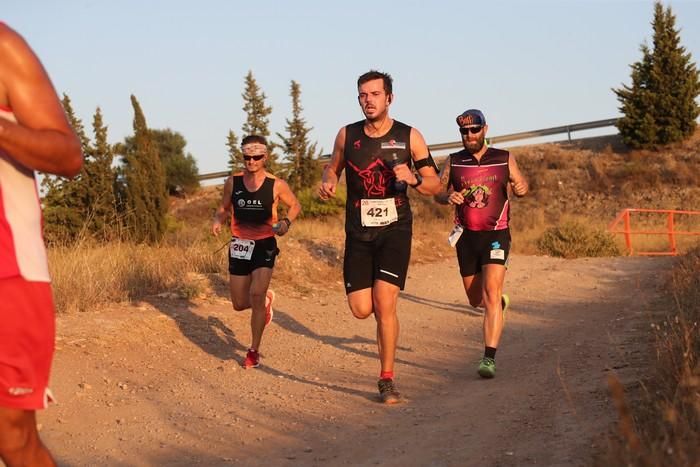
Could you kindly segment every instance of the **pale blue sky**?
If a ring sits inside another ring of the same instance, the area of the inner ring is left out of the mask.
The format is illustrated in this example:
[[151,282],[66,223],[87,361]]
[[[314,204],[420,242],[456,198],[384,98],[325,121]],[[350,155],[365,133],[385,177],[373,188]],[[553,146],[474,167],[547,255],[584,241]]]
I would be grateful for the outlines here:
[[[151,128],[171,128],[184,135],[202,173],[226,169],[226,136],[230,128],[241,136],[243,80],[251,69],[273,109],[270,124],[272,133],[282,132],[291,111],[290,80],[300,82],[305,117],[314,128],[310,138],[329,153],[337,130],[343,125],[363,118],[356,100],[356,77],[371,68],[389,72],[394,78],[395,99],[390,115],[421,130],[429,144],[459,140],[453,117],[474,106],[485,112],[492,136],[618,116],[618,103],[611,89],[629,81],[629,64],[640,59],[640,44],[651,41],[652,0],[419,1],[415,0],[338,2],[303,0],[288,1],[138,0],[2,0],[2,19],[23,34],[41,57],[59,92],[69,93],[79,117],[89,126],[96,106],[101,106],[113,143],[131,133],[132,115],[129,94],[137,95]],[[700,55],[700,1],[671,1],[683,43],[697,61]]]

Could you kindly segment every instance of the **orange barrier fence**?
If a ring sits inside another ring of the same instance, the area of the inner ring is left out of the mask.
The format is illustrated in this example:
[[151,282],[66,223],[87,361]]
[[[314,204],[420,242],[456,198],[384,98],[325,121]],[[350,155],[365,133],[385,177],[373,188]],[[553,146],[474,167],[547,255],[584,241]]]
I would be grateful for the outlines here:
[[[700,215],[700,211],[665,210],[657,209],[632,209],[628,208],[623,210],[609,226],[609,231],[614,234],[624,234],[626,247],[630,255],[664,255],[673,256],[677,255],[677,251],[676,236],[687,236],[700,235],[700,231],[680,231],[675,229],[676,216],[689,216]],[[666,221],[666,228],[662,230],[632,230],[631,225],[631,213],[641,213],[664,214],[667,216]],[[632,235],[663,235],[668,237],[669,243],[669,251],[634,251],[632,244]]]

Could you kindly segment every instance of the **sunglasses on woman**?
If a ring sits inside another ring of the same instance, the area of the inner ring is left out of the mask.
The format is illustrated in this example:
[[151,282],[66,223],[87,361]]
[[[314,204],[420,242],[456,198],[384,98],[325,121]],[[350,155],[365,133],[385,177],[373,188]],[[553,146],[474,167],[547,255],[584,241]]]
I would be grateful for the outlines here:
[[265,157],[265,155],[247,156],[244,155],[243,158],[246,161],[255,160],[253,161],[258,161]]

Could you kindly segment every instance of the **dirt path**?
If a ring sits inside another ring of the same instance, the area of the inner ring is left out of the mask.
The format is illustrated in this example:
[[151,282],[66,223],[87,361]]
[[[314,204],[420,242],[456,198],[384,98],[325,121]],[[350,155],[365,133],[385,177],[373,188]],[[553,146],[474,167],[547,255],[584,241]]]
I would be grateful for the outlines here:
[[410,401],[390,408],[376,402],[377,367],[374,320],[357,321],[347,311],[341,284],[328,284],[329,290],[303,299],[291,299],[279,292],[275,318],[263,341],[261,369],[244,371],[239,366],[249,339],[249,312],[234,313],[224,296],[196,303],[163,299],[137,307],[60,317],[53,383],[59,404],[40,414],[41,434],[62,465],[150,466],[229,465],[379,465],[402,466],[589,465],[599,435],[607,430],[615,415],[607,396],[605,378],[612,370],[625,382],[638,376],[647,348],[645,318],[657,293],[658,274],[671,266],[668,259],[631,258],[564,260],[542,257],[513,257],[506,285],[513,301],[498,356],[498,374],[494,380],[481,380],[474,369],[481,354],[481,314],[467,306],[454,261],[414,266],[399,304],[402,331],[397,372],[399,388]]

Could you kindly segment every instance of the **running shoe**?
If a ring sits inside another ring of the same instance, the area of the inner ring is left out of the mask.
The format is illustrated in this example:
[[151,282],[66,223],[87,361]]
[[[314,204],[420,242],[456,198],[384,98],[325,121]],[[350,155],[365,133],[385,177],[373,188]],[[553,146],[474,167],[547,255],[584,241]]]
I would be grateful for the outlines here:
[[488,357],[484,357],[479,361],[478,374],[483,378],[493,378],[495,375],[496,367],[494,359]]
[[510,302],[509,296],[506,294],[502,294],[502,301],[501,299],[502,305],[502,312],[503,320],[505,323],[506,315],[506,310],[508,309]]
[[272,321],[274,313],[272,306],[272,304],[275,299],[275,292],[269,288],[266,294],[265,306],[266,308],[266,317],[265,324],[266,326]]
[[246,369],[255,368],[259,367],[259,358],[260,360],[259,352],[251,348],[248,350],[243,366]]
[[395,404],[401,402],[401,397],[394,384],[393,379],[387,379],[380,379],[378,382],[378,387],[381,401],[386,404]]

